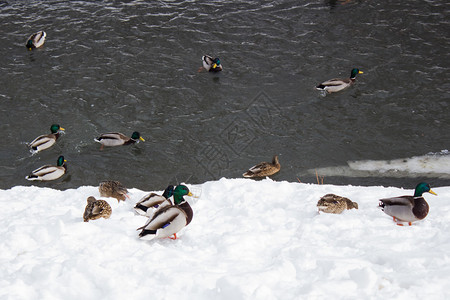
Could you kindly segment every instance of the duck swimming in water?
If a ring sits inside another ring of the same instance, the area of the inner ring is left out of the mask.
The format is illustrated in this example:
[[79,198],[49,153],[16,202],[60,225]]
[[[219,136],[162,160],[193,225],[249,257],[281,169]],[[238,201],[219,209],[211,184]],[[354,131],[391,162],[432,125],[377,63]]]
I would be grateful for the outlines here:
[[316,89],[319,90],[325,91],[329,93],[337,92],[349,87],[351,85],[355,82],[356,76],[358,74],[363,74],[363,72],[356,68],[353,68],[351,72],[350,78],[337,78],[328,80],[316,86]]

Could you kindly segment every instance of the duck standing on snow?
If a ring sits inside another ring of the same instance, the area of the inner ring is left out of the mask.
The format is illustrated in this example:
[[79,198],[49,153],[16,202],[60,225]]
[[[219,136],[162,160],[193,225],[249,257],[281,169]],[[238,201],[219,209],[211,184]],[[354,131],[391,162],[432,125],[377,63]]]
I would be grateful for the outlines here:
[[142,230],[138,237],[148,240],[156,238],[164,238],[174,236],[173,240],[177,238],[176,233],[189,224],[193,217],[193,211],[191,207],[183,197],[184,195],[191,196],[193,195],[185,185],[179,185],[175,188],[173,196],[174,200],[174,205],[167,206],[157,210],[151,219],[143,226],[137,229]]
[[116,146],[127,145],[136,143],[140,141],[146,141],[141,137],[139,132],[133,132],[131,137],[128,137],[121,133],[115,132],[113,133],[106,133],[101,135],[97,138],[93,139],[97,142],[101,143],[101,147],[100,150],[102,150],[104,146]]
[[97,200],[93,197],[91,196],[87,198],[87,203],[83,216],[84,222],[88,222],[90,220],[94,220],[98,219],[102,217],[106,219],[107,219],[111,216],[112,211],[111,207],[107,201],[103,200]]
[[328,92],[329,93],[337,92],[342,90],[348,87],[354,83],[356,78],[357,73],[358,74],[362,74],[363,72],[356,68],[353,68],[351,72],[350,78],[340,79],[342,78],[337,78],[326,81],[320,84],[316,87],[316,89]]
[[344,210],[348,209],[348,210],[353,208],[358,209],[358,204],[355,202],[353,202],[347,198],[343,197],[333,194],[327,194],[321,198],[318,202],[317,205],[319,212],[338,214],[342,213]]
[[57,160],[57,165],[55,166],[49,165],[45,165],[33,171],[29,175],[25,177],[26,179],[31,181],[35,180],[42,181],[48,181],[55,180],[59,178],[65,174],[67,170],[67,167],[65,163],[66,161],[63,156],[59,156]]
[[249,178],[259,178],[263,177],[270,176],[280,171],[281,166],[279,162],[278,157],[277,155],[274,155],[272,162],[273,163],[267,162],[262,162],[250,168],[247,172],[243,174],[244,177]]
[[142,215],[146,215],[150,217],[156,209],[160,209],[169,205],[173,205],[169,198],[173,195],[174,187],[173,185],[169,185],[165,190],[162,195],[154,194],[156,193],[151,193],[145,196],[139,201],[136,204],[134,208],[136,212]]
[[127,195],[128,191],[119,181],[103,181],[99,183],[99,188],[100,196],[103,197],[110,197],[115,198],[119,201],[117,202],[124,201],[125,201],[125,198],[130,196]]
[[57,124],[54,124],[50,126],[51,133],[46,135],[41,135],[36,138],[31,142],[27,145],[29,146],[32,153],[36,153],[43,150],[47,149],[54,145],[61,134],[65,129],[61,127]]
[[429,211],[429,205],[422,196],[425,191],[435,195],[438,195],[432,191],[429,184],[423,182],[416,185],[414,196],[404,196],[381,199],[379,201],[379,207],[388,215],[393,217],[394,222],[397,222],[398,225],[404,225],[399,222],[408,222],[409,225],[416,221],[424,219],[427,215]]
[[38,31],[30,36],[27,41],[26,46],[28,50],[30,50],[41,47],[44,43],[45,42],[46,34],[44,31]]
[[[218,72],[223,70],[220,59],[218,57],[214,58],[208,55],[203,55],[205,56],[202,56],[203,69],[204,69],[209,72]],[[199,71],[203,70],[202,69],[202,67],[200,67]]]

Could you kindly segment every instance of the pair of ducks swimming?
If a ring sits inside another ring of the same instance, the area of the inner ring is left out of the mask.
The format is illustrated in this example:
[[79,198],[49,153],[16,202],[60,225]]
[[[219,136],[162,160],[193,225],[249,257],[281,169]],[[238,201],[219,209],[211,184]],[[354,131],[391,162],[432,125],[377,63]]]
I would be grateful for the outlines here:
[[[62,155],[58,157],[56,166],[52,165],[45,165],[33,171],[28,176],[24,177],[28,180],[36,181],[49,181],[58,179],[66,173],[67,167],[65,158]],[[114,146],[128,145],[136,143],[140,141],[145,141],[140,135],[140,133],[135,131],[130,137],[118,132],[106,133],[94,139],[97,142],[101,143],[101,150],[105,146],[109,147]],[[40,135],[28,144],[32,153],[35,154],[41,151],[52,147],[60,137],[65,130],[58,124],[52,124],[50,128],[51,133],[46,135]]]
[[[140,232],[139,237],[146,240],[150,240],[156,238],[177,238],[176,234],[191,222],[193,217],[193,211],[190,205],[183,197],[193,195],[185,185],[181,185],[175,186],[169,185],[161,196],[154,193],[150,193],[137,202],[135,206],[136,212],[149,218],[145,225],[139,228]],[[110,218],[112,211],[111,207],[106,200],[97,200],[92,196],[87,199],[87,203],[83,217],[84,221],[95,220],[101,218]],[[125,200],[128,192],[126,188],[116,181],[105,181],[99,184],[99,192],[102,197],[115,197],[118,201]],[[171,200],[173,196],[173,203]]]

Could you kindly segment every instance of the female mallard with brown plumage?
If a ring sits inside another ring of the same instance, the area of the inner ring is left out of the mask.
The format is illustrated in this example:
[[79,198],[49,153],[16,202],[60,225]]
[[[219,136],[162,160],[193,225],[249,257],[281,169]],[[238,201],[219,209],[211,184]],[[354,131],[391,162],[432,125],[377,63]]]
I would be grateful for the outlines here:
[[363,72],[356,68],[353,68],[351,72],[350,78],[337,78],[328,80],[316,86],[316,89],[328,92],[329,93],[337,92],[342,90],[348,87],[354,83],[356,78],[357,73],[358,74],[362,74]]
[[173,194],[174,189],[173,185],[169,185],[165,190],[161,196],[155,193],[151,193],[145,196],[139,201],[136,204],[134,208],[137,213],[150,217],[154,214],[155,210],[171,205],[173,205],[170,199],[169,199]]
[[327,194],[321,198],[318,202],[317,205],[319,212],[338,214],[342,213],[343,211],[347,209],[348,210],[353,208],[358,209],[358,204],[355,202],[353,202],[347,198],[343,197],[333,194]]
[[417,185],[413,196],[404,196],[381,199],[379,201],[379,206],[385,213],[393,218],[394,222],[397,222],[398,225],[404,225],[399,222],[408,222],[409,225],[416,221],[424,219],[427,215],[429,211],[429,205],[421,195],[426,192],[436,195],[436,193],[432,191],[429,184],[422,182]]
[[249,178],[259,178],[263,177],[270,176],[280,171],[281,166],[279,162],[278,157],[277,155],[274,155],[272,162],[262,162],[250,168],[247,172],[243,174],[244,177]]
[[191,197],[192,195],[187,187],[183,185],[178,185],[175,189],[173,195],[174,201],[174,205],[167,206],[157,210],[151,219],[143,226],[137,229],[141,231],[138,237],[148,240],[156,238],[164,238],[174,236],[173,240],[177,238],[176,233],[189,224],[193,217],[193,211],[190,204],[182,197],[186,195]]
[[55,144],[58,139],[65,129],[61,127],[57,124],[53,124],[50,128],[51,133],[46,135],[41,135],[36,138],[31,142],[27,145],[30,147],[30,150],[33,154],[38,152],[49,148]]
[[100,196],[105,197],[109,197],[116,198],[119,202],[120,200],[125,201],[125,198],[130,196],[127,195],[128,191],[119,181],[103,181],[99,184],[99,188]]
[[111,207],[107,201],[103,200],[98,200],[91,196],[87,198],[87,204],[85,208],[84,214],[83,216],[84,222],[88,222],[90,220],[95,220],[103,217],[103,218],[107,219],[111,216],[112,211]]

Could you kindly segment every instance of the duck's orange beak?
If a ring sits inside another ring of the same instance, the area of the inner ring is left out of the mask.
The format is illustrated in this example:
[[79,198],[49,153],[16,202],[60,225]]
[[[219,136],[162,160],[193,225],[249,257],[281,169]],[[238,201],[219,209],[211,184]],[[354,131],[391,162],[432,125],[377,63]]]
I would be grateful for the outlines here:
[[430,193],[434,195],[438,195],[430,189],[429,192]]

